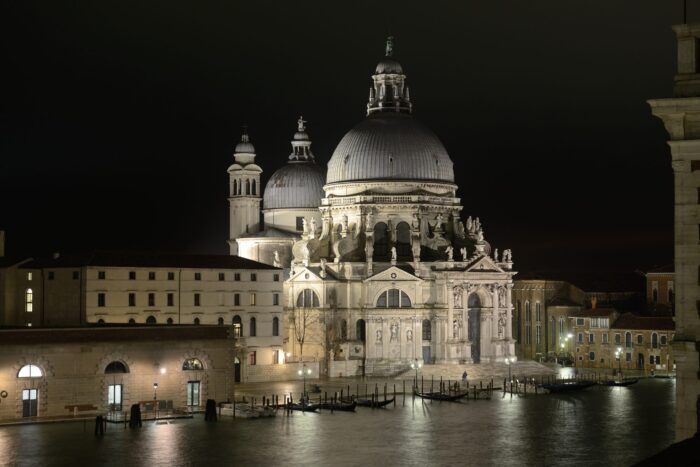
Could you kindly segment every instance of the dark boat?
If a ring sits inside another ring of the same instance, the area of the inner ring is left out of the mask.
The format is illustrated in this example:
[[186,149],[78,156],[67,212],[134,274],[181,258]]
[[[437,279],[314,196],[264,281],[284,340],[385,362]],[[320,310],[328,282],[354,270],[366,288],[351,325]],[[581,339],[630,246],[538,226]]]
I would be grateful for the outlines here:
[[320,404],[304,403],[293,403],[288,405],[290,409],[294,410],[306,412],[313,412],[317,411],[320,407]]
[[421,393],[417,391],[413,391],[415,395],[424,399],[436,400],[441,401],[456,401],[466,396],[468,396],[468,392],[461,393],[457,394],[447,394],[439,392],[435,392]]
[[394,402],[394,398],[393,398],[382,401],[378,400],[366,399],[354,399],[357,406],[365,407],[378,408],[384,407]]
[[355,411],[356,406],[356,402],[344,402],[341,401],[337,402],[326,402],[319,404],[319,408],[323,410],[344,411]]
[[637,377],[633,379],[628,379],[620,381],[610,380],[600,381],[599,384],[605,386],[615,386],[624,387],[629,386],[638,382],[638,381]]
[[597,383],[590,381],[566,381],[568,382],[559,383],[543,384],[539,387],[541,387],[548,390],[552,393],[557,393],[566,392],[584,389],[594,385]]

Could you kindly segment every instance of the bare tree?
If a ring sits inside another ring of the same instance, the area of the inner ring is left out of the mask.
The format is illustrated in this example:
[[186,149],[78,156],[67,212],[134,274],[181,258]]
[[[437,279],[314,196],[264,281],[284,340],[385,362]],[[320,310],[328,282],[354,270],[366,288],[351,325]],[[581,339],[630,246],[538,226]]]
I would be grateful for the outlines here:
[[309,333],[310,333],[309,329],[319,322],[319,315],[317,311],[305,306],[302,307],[296,307],[290,317],[292,322],[295,339],[299,345],[300,353],[300,361],[303,361],[303,347]]

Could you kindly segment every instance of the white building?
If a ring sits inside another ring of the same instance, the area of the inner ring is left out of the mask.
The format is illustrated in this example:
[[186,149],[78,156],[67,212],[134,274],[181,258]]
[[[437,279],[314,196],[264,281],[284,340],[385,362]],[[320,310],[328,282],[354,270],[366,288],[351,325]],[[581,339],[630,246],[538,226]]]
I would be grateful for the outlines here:
[[[285,184],[267,184],[264,195],[265,229],[273,227],[296,234],[290,257],[291,274],[285,285],[284,305],[289,318],[287,350],[296,358],[312,356],[323,362],[329,374],[377,374],[407,366],[412,361],[460,363],[501,360],[515,355],[511,324],[512,259],[509,249],[500,257],[487,241],[479,217],[461,221],[462,205],[457,193],[451,159],[437,136],[413,118],[412,103],[402,66],[392,58],[392,44],[389,40],[385,58],[380,61],[372,78],[366,118],[344,136],[329,161],[322,197],[313,207],[309,203],[318,197],[316,183],[309,183],[310,152],[297,153],[297,146],[311,145],[301,119],[291,162],[304,160],[307,171],[285,173]],[[264,248],[264,237],[238,237],[240,255],[270,263],[269,256],[255,256],[256,247]],[[291,210],[282,217],[273,217],[283,200],[305,199],[305,204],[284,205]]]

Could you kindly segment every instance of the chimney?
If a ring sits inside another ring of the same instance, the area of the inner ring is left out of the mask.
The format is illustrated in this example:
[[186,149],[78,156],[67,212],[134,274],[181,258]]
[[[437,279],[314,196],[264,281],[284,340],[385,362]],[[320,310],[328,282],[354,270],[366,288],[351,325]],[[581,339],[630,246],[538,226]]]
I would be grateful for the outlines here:
[[593,295],[591,298],[591,309],[596,309],[597,303],[597,296]]

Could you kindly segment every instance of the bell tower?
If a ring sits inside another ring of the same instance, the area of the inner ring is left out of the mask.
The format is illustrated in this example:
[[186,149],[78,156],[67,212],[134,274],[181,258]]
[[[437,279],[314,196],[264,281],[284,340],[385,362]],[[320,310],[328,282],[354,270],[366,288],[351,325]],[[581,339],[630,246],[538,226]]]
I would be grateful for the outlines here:
[[255,162],[255,149],[249,138],[246,127],[244,126],[240,142],[236,146],[234,152],[234,163],[228,168],[229,178],[229,206],[230,224],[229,243],[231,255],[238,255],[238,246],[236,239],[246,234],[253,234],[259,232],[260,228],[261,196],[260,176],[263,170]]

